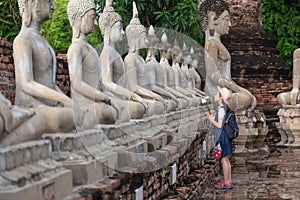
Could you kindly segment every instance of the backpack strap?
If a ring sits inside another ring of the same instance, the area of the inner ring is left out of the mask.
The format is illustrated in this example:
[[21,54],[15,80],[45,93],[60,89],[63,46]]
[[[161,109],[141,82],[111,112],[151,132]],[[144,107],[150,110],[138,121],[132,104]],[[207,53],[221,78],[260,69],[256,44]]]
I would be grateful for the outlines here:
[[228,122],[230,118],[233,114],[233,112],[231,112],[224,121],[227,125],[228,123]]

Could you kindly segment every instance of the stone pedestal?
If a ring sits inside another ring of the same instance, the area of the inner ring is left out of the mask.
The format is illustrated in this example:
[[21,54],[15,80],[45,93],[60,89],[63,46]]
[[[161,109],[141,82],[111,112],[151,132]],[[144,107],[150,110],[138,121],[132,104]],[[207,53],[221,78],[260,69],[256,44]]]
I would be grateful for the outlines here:
[[39,141],[29,142],[11,146],[0,149],[0,199],[3,200],[28,199],[35,199],[39,200],[46,199],[62,199],[71,194],[73,186],[72,185],[72,174],[70,170],[64,168],[62,164],[51,159],[52,148],[50,142],[46,140],[41,140]]
[[275,124],[281,136],[281,140],[279,144],[276,145],[292,146],[299,147],[300,145],[300,105],[296,105],[298,106],[285,106],[279,110],[277,114],[279,117],[279,122]]
[[239,136],[235,139],[233,140],[233,144],[235,149],[234,153],[242,153],[246,151],[248,150],[246,149],[254,149],[255,140],[258,135],[258,128],[256,128],[253,122],[253,119],[248,118],[246,115],[236,115],[237,123],[238,121],[239,132]]

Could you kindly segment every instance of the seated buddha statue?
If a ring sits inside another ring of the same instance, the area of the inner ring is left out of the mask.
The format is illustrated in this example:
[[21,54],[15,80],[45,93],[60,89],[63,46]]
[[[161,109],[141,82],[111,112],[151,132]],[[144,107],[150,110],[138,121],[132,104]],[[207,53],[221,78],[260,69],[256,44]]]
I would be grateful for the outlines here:
[[[69,69],[71,81],[72,93],[72,98],[77,101],[82,105],[90,108],[94,110],[97,124],[111,124],[115,122],[126,122],[133,118],[141,118],[145,111],[142,104],[136,102],[123,100],[120,96],[117,96],[104,90],[104,84],[102,78],[103,73],[99,57],[96,51],[87,41],[87,35],[95,29],[96,20],[95,13],[95,6],[93,2],[89,1],[79,1],[70,1],[68,5],[68,12],[69,18],[73,31],[73,37],[71,46],[69,47],[68,54]],[[130,106],[134,108],[130,110]],[[92,119],[88,119],[89,122]]]
[[[13,43],[15,69],[16,87],[15,105],[24,108],[34,110],[35,114],[25,126],[24,124],[24,129],[15,131],[3,139],[1,143],[5,145],[9,145],[27,141],[37,139],[44,133],[59,133],[71,131],[75,128],[75,123],[79,122],[80,116],[80,110],[78,106],[55,85],[56,71],[56,57],[54,51],[47,41],[40,35],[40,28],[42,23],[52,18],[55,7],[52,0],[45,1],[43,0],[32,0],[30,3],[24,0],[19,0],[18,2],[22,19],[22,26],[20,31]],[[73,112],[75,108],[77,112]]]
[[277,97],[278,103],[281,105],[290,105],[294,106],[298,104],[300,104],[300,95],[299,91],[300,85],[300,48],[299,48],[295,50],[293,54],[293,87],[291,91],[290,92],[280,93]]
[[[158,87],[156,91],[161,91],[160,93],[156,93],[150,90],[149,85],[149,76],[153,76],[153,73],[148,73],[146,70],[146,64],[144,58],[139,54],[140,50],[146,48],[146,41],[147,37],[145,28],[140,22],[138,17],[138,13],[135,2],[133,2],[133,17],[130,22],[130,23],[126,28],[126,34],[128,42],[129,50],[127,55],[124,60],[126,72],[126,76],[127,86],[129,90],[133,91],[144,98],[147,103],[149,107],[149,111],[155,112],[156,114],[160,114],[162,110],[170,111],[176,109],[176,102],[172,101],[165,100],[160,96],[162,91]],[[167,101],[169,103],[164,103]]]
[[169,98],[174,101],[177,102],[177,109],[182,109],[187,107],[187,101],[183,99],[185,96],[178,92],[168,87],[166,82],[167,80],[167,75],[164,67],[157,61],[156,57],[158,53],[158,51],[161,47],[159,44],[159,40],[155,34],[155,30],[154,30],[153,26],[150,26],[147,37],[148,41],[147,52],[146,63],[145,67],[147,72],[147,78],[149,78],[148,84],[145,86],[148,88],[154,92],[155,92],[167,98]]
[[183,61],[184,57],[183,50],[181,50],[179,46],[175,43],[172,49],[172,57],[173,63],[172,67],[174,71],[175,77],[175,89],[187,96],[190,97],[190,102],[191,106],[195,107],[200,105],[201,101],[201,99],[194,94],[195,93],[187,89],[187,79],[186,75],[183,70],[181,65],[183,65]]
[[231,78],[231,58],[230,54],[226,48],[221,41],[221,36],[227,34],[231,25],[230,19],[229,8],[228,4],[223,0],[214,0],[212,1],[205,1],[201,4],[200,9],[200,18],[202,30],[205,32],[206,42],[205,40],[204,54],[206,73],[206,86],[205,91],[211,96],[209,97],[214,97],[218,92],[218,87],[225,87],[232,91],[232,95],[229,101],[229,106],[234,112],[242,113],[246,111],[249,112],[255,109],[257,102],[255,96],[251,94],[248,90],[236,84]]
[[70,0],[68,4],[67,11],[70,24],[71,25],[73,34],[72,39],[72,43],[69,47],[67,55],[68,57],[68,63],[71,86],[71,95],[73,100],[81,106],[88,107],[95,114],[88,118],[85,119],[87,123],[89,122],[91,127],[97,124],[110,124],[114,123],[117,117],[117,112],[115,108],[111,106],[111,98],[102,92],[100,90],[99,84],[100,68],[100,64],[97,52],[87,41],[87,35],[93,32],[95,28],[96,12],[96,6],[91,0]]
[[196,72],[192,66],[193,61],[192,56],[193,53],[194,55],[194,51],[192,47],[190,52],[186,48],[185,44],[184,43],[183,57],[182,70],[185,74],[186,75],[185,88],[193,94],[198,97],[204,98],[208,96],[204,94],[204,93],[195,87],[195,79],[200,77],[198,73]]

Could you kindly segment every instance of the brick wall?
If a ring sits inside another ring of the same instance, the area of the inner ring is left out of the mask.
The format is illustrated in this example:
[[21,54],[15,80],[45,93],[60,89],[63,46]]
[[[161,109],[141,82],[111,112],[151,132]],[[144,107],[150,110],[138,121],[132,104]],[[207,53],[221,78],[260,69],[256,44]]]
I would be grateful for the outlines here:
[[[177,143],[170,144],[154,152],[152,155],[142,162],[132,164],[124,170],[129,171],[130,172],[117,172],[113,177],[107,178],[95,184],[85,186],[80,188],[66,199],[80,200],[95,199],[110,199],[131,200],[135,199],[135,189],[143,186],[143,193],[144,199],[154,200],[157,199],[179,199],[196,199],[201,197],[216,172],[216,162],[213,158],[207,157],[203,163],[200,151],[199,151],[202,147],[202,143],[206,135],[207,131],[203,131],[188,139],[192,141],[190,147],[184,152],[182,152],[182,147],[188,144],[185,140],[175,142]],[[135,172],[155,166],[158,162],[162,162],[177,154],[183,155],[179,157],[179,159],[170,165],[161,169],[154,171],[140,174]],[[176,183],[172,185],[170,184],[171,172],[171,166],[176,163],[177,167],[177,179]]]
[[232,1],[226,0],[230,7],[232,26],[228,35],[222,38],[224,44],[230,52],[232,59],[231,68],[232,66],[232,77],[237,83],[250,91],[257,98],[258,102],[257,106],[259,110],[264,112],[271,124],[274,121],[278,121],[277,113],[279,106],[276,98],[279,93],[290,91],[292,87],[292,69],[285,64],[284,60],[279,57],[279,53],[276,49],[277,40],[266,33],[262,28],[261,7],[261,0],[238,0]]
[[10,43],[5,39],[0,37],[0,92],[8,99],[12,102],[14,102],[15,92],[15,78],[12,53],[13,55],[12,48],[12,44]]
[[261,26],[262,22],[261,1],[262,0],[225,0],[228,4],[230,8],[230,14],[232,26],[245,27],[249,28],[250,27]]

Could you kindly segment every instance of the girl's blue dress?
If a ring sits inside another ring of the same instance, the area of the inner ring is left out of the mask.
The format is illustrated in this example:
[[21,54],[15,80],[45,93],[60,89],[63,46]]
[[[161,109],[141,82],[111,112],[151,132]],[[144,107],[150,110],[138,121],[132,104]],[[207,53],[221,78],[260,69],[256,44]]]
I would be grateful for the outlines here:
[[[215,126],[214,132],[215,130],[216,142],[216,146],[219,142],[222,149],[222,158],[230,155],[233,154],[233,148],[232,141],[230,138],[229,140],[226,134],[225,134],[223,130],[216,127]],[[218,121],[218,112],[217,112],[215,117],[215,121]]]

